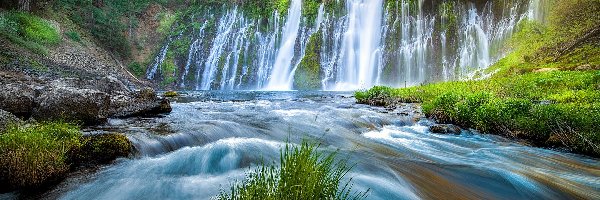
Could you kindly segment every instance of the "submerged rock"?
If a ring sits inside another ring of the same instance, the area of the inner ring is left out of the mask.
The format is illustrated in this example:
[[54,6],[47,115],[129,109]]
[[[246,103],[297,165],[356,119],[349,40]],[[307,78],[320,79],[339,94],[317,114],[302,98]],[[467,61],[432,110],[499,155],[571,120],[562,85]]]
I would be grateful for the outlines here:
[[35,94],[34,89],[30,86],[25,84],[19,83],[13,84],[2,84],[0,87],[0,109],[7,111],[19,117],[27,118],[31,116],[34,104],[34,98]]
[[59,88],[47,88],[41,92],[41,95],[36,99],[37,105],[33,112],[33,117],[38,120],[57,120],[78,121],[88,125],[93,124],[97,124],[105,122],[108,116],[108,110],[110,103],[110,98],[108,94],[96,90],[86,89],[82,89],[67,87],[63,87]]
[[453,134],[458,135],[461,133],[461,129],[457,126],[450,124],[436,124],[431,126],[430,125],[429,129],[432,133],[445,134]]

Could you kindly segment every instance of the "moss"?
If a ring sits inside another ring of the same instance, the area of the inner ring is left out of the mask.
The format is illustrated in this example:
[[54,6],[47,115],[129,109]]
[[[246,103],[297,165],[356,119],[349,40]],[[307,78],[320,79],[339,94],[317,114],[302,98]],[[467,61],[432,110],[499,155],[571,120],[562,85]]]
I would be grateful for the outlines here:
[[180,95],[175,91],[168,91],[166,92],[165,92],[163,96],[168,97],[176,97]]
[[320,61],[321,41],[320,36],[322,31],[320,31],[313,34],[310,38],[307,45],[305,55],[301,61],[294,75],[294,88],[300,90],[316,90],[321,89]]
[[126,136],[116,133],[110,133],[106,134],[87,136],[82,138],[82,145],[78,148],[73,148],[69,153],[69,161],[75,166],[82,166],[102,164],[106,164],[111,162],[120,157],[127,157],[133,152],[133,146]]

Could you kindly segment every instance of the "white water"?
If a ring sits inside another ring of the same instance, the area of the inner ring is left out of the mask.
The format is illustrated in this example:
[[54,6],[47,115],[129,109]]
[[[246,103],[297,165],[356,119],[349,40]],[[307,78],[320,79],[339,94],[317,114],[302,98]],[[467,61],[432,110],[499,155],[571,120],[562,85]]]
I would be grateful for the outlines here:
[[[320,71],[322,90],[352,90],[379,85],[403,87],[438,81],[485,77],[480,72],[504,56],[508,51],[504,47],[505,42],[511,36],[520,20],[525,19],[543,20],[546,7],[545,0],[501,1],[489,1],[486,5],[466,2],[455,2],[450,10],[434,11],[426,0],[398,0],[398,6],[384,7],[384,0],[345,0],[340,11],[325,11],[323,4],[319,9],[315,24],[302,17],[302,0],[293,0],[287,14],[282,17],[276,10],[267,21],[252,20],[237,8],[225,8],[221,15],[203,14],[200,23],[206,24],[211,17],[215,23],[194,33],[185,65],[179,73],[177,85],[182,88],[201,90],[232,90],[243,89],[292,90],[295,72],[305,55],[306,46],[312,34],[321,29]],[[168,49],[169,41],[161,50],[147,74],[148,79],[156,78]],[[448,16],[456,16],[456,20],[450,22]],[[451,27],[453,31],[439,27]],[[196,70],[194,76],[188,71]]]
[[302,0],[292,0],[290,7],[288,12],[287,21],[283,30],[283,34],[280,47],[278,51],[271,75],[266,90],[290,90],[292,82],[290,79],[291,68],[292,64],[292,60],[294,56],[295,48],[296,41],[300,27]]
[[281,149],[288,142],[298,145],[303,139],[320,143],[319,152],[327,154],[336,151],[339,159],[347,159],[349,165],[354,166],[345,178],[353,181],[352,192],[370,190],[368,199],[599,199],[600,162],[596,159],[552,150],[532,147],[502,137],[463,130],[459,135],[450,134],[444,135],[431,133],[428,126],[434,123],[420,117],[414,105],[405,105],[392,110],[356,104],[354,98],[346,98],[352,93],[322,92],[206,91],[196,92],[190,91],[184,98],[194,102],[173,104],[173,112],[160,118],[143,118],[111,119],[108,124],[92,129],[94,133],[115,131],[125,133],[139,152],[139,157],[122,159],[88,176],[69,178],[48,198],[72,199],[211,199],[221,191],[228,191],[236,181],[242,181],[248,173],[262,164],[278,163]]

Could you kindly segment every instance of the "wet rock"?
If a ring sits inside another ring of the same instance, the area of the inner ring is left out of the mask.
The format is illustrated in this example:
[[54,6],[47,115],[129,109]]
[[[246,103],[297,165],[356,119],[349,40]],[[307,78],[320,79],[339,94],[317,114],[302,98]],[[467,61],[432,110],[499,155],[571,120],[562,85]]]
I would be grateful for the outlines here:
[[96,90],[86,89],[81,89],[69,87],[60,87],[58,88],[47,88],[41,92],[41,95],[36,99],[37,105],[33,112],[33,117],[38,120],[57,120],[78,121],[88,125],[101,123],[105,122],[108,116],[108,110],[110,103],[110,98],[108,94]]
[[150,88],[145,88],[132,95],[119,95],[111,97],[111,102],[110,115],[116,117],[124,117],[147,116],[153,116],[165,113],[168,113],[172,111],[169,100],[163,98],[159,98],[154,90]]
[[457,126],[450,124],[436,124],[431,126],[430,125],[429,129],[432,133],[445,134],[453,134],[458,135],[461,133],[461,129]]
[[29,85],[18,83],[13,84],[4,84],[0,85],[0,109],[7,111],[19,117],[27,118],[31,116],[34,104],[34,97],[35,93],[33,88]]
[[2,110],[0,110],[0,133],[2,133],[7,127],[8,126],[12,124],[19,124],[23,122],[17,117],[9,112]]
[[68,154],[69,162],[75,166],[94,166],[100,164],[106,164],[111,162],[120,157],[126,157],[130,155],[134,148],[133,146],[126,136],[118,133],[110,133],[106,134],[86,136],[82,139],[82,146],[71,149]]

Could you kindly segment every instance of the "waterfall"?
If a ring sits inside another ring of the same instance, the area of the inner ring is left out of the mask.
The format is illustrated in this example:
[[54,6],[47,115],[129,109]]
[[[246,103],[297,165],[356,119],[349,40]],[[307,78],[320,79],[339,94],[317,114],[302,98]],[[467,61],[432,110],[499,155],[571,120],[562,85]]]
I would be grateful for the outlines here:
[[291,86],[292,80],[290,80],[291,64],[295,51],[295,46],[299,31],[300,27],[302,0],[292,0],[288,13],[287,21],[283,30],[283,34],[280,47],[277,54],[276,58],[270,77],[266,90],[290,90]]
[[156,74],[159,70],[159,68],[163,63],[166,57],[169,47],[170,44],[172,40],[172,37],[169,37],[167,41],[163,47],[161,48],[157,57],[155,57],[152,67],[148,68],[146,78],[150,80],[154,78]]
[[[372,0],[352,0],[324,2],[315,10],[304,10],[303,0],[292,0],[285,16],[274,10],[270,16],[259,19],[252,17],[237,7],[223,7],[218,11],[209,10],[203,13],[194,14],[191,21],[196,24],[187,34],[169,37],[147,70],[146,78],[162,81],[161,67],[173,44],[181,44],[181,40],[189,40],[187,54],[168,57],[181,65],[177,71],[176,86],[182,89],[211,90],[237,90],[241,89],[292,90],[296,71],[304,59],[316,60],[321,69],[311,71],[311,77],[318,77],[318,82],[311,85],[321,85],[322,90],[353,90],[379,85],[401,87],[433,82],[483,77],[483,70],[508,54],[505,43],[512,35],[519,21],[526,19],[543,21],[548,5],[545,0],[453,1],[429,2],[422,0],[400,0],[394,1]],[[320,45],[317,52],[306,53],[310,40]],[[310,18],[303,13],[315,13]]]
[[339,56],[338,71],[336,90],[343,90],[369,87],[373,85],[375,79],[377,68],[380,53],[378,48],[381,44],[381,29],[383,13],[383,0],[347,0],[346,7],[348,13],[344,27],[339,27],[345,29],[342,40]]
[[[185,78],[188,76],[190,68],[192,65],[194,61],[194,59],[201,59],[201,55],[199,55],[200,50],[203,44],[204,30],[206,28],[207,22],[205,21],[198,31],[198,38],[195,39],[189,47],[190,49],[188,53],[188,58],[186,62],[186,64],[184,68],[184,72],[180,78],[180,87],[184,88],[185,86]],[[199,74],[199,73],[197,73],[196,77],[196,81]]]

